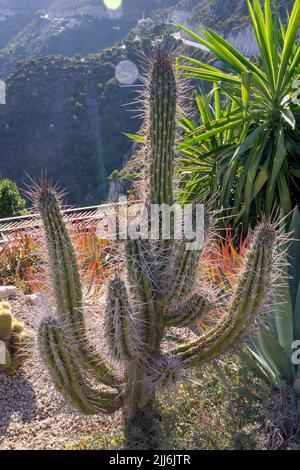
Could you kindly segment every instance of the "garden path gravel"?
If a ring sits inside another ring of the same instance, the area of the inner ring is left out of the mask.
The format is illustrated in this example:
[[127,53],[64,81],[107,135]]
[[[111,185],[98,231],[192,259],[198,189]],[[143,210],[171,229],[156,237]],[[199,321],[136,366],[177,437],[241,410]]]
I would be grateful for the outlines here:
[[[119,413],[113,416],[101,415],[93,417],[86,417],[73,410],[62,396],[56,392],[45,366],[39,357],[38,351],[35,351],[33,356],[16,375],[10,377],[0,374],[0,450],[15,450],[62,449],[78,442],[80,435],[88,435],[95,432],[109,432],[121,418]],[[44,301],[40,301],[33,303],[22,294],[18,293],[15,299],[10,301],[13,312],[18,318],[22,319],[27,326],[35,330],[42,316],[48,308]]]

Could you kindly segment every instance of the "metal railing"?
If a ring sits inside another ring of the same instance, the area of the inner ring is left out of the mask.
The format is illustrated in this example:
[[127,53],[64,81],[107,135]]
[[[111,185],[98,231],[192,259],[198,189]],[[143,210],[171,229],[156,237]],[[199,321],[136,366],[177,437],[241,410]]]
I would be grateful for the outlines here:
[[[0,245],[15,240],[18,234],[30,232],[41,227],[41,222],[39,216],[34,213],[30,213],[30,214],[22,216],[0,219]],[[102,221],[107,215],[111,209],[123,203],[109,203],[96,206],[91,206],[80,208],[72,208],[63,210],[67,220],[69,223],[74,224],[84,223],[86,227]]]

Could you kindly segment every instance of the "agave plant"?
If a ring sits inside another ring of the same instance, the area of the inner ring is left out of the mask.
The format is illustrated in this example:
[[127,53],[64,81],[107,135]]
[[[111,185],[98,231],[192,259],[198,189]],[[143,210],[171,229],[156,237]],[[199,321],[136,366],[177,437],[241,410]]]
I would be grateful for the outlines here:
[[280,388],[284,384],[291,386],[300,395],[300,268],[300,217],[298,209],[295,208],[290,229],[293,234],[293,241],[288,245],[286,257],[289,263],[287,270],[287,281],[284,288],[279,289],[277,305],[268,321],[268,326],[260,329],[254,337],[250,345],[247,346],[245,351],[241,352],[241,359],[260,377],[276,388]]
[[[187,166],[187,176],[191,182],[196,182],[192,189],[194,197],[197,197],[197,188],[203,193],[202,184],[206,187],[207,196],[211,196],[217,191],[216,203],[219,208],[232,209],[229,213],[235,223],[242,222],[246,231],[252,216],[255,222],[264,214],[268,215],[272,212],[274,205],[282,207],[286,216],[292,211],[294,198],[299,199],[299,177],[300,173],[299,152],[300,144],[299,117],[299,100],[295,99],[299,75],[300,46],[297,37],[300,21],[300,0],[296,0],[285,29],[276,9],[272,10],[270,0],[265,0],[263,10],[258,0],[248,1],[250,15],[260,51],[259,63],[250,60],[214,31],[208,28],[204,29],[199,27],[199,35],[181,26],[184,31],[209,49],[222,64],[222,69],[204,63],[194,58],[182,56],[179,62],[179,68],[183,76],[206,82],[215,88],[217,84],[225,108],[232,107],[231,111],[224,114],[220,113],[217,106],[213,115],[206,120],[202,119],[200,125],[191,124],[184,137],[178,144]],[[217,150],[211,151],[212,141],[220,141]],[[222,134],[230,132],[230,139],[223,140]],[[188,196],[189,188],[184,192]]]

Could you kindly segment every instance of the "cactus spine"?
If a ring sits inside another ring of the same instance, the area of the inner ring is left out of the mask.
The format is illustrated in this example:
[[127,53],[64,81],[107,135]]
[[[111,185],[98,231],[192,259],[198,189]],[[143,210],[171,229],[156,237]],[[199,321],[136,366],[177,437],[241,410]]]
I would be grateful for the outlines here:
[[17,368],[19,368],[31,354],[31,350],[32,338],[29,332],[25,331],[23,323],[16,319],[12,313],[9,303],[5,302],[1,302],[0,305],[0,372],[4,372],[9,375],[15,374]]
[[[197,286],[197,275],[202,250],[186,250],[186,240],[127,240],[125,244],[126,274],[112,280],[108,288],[105,318],[105,333],[112,358],[117,359],[122,365],[123,376],[114,370],[107,358],[95,351],[89,343],[84,323],[81,288],[75,253],[60,211],[60,205],[54,190],[45,182],[36,189],[36,201],[45,229],[57,306],[57,319],[45,319],[42,323],[39,336],[40,348],[59,389],[66,392],[73,404],[86,413],[103,412],[112,412],[123,406],[127,420],[132,423],[140,417],[146,409],[152,408],[155,392],[160,384],[164,384],[171,378],[176,378],[179,369],[205,364],[233,347],[239,338],[243,336],[260,313],[271,282],[274,260],[273,252],[277,237],[274,226],[265,222],[259,226],[236,287],[221,321],[208,334],[174,349],[167,354],[162,352],[161,345],[166,327],[187,327],[201,316],[216,308],[211,291]],[[147,207],[151,204],[172,204],[174,199],[173,192],[173,178],[175,153],[176,103],[177,98],[176,83],[171,56],[162,49],[153,55],[149,71],[149,83],[147,89],[147,98],[149,106],[149,123],[145,149],[148,172],[146,176],[150,194],[145,196]],[[93,390],[85,383],[85,373],[90,371],[102,386],[101,391]]]

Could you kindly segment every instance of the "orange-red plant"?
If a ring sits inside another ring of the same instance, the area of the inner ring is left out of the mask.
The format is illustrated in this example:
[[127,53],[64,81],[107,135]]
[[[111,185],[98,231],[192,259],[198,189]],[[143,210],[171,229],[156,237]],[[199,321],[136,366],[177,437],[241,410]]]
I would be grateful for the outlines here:
[[82,274],[84,283],[89,285],[98,286],[102,284],[104,279],[106,278],[112,266],[112,257],[114,248],[113,243],[109,240],[102,240],[97,237],[96,230],[96,225],[87,225],[83,224],[77,224],[72,227],[71,236],[76,248],[77,257],[80,270]]
[[229,285],[232,287],[235,283],[237,273],[241,267],[247,250],[249,246],[249,235],[245,238],[241,235],[237,241],[237,237],[232,235],[233,231],[231,228],[227,228],[224,237],[220,237],[214,244],[212,248],[206,256],[206,263],[208,274],[217,285],[225,287]]
[[[15,285],[27,294],[30,294],[40,289],[44,286],[43,272],[43,260],[39,253],[37,240],[33,232],[27,233],[20,231],[16,231],[11,236],[9,242],[0,249],[0,285],[7,285],[11,284]],[[89,225],[82,223],[72,225],[72,238],[76,248],[79,267],[84,281],[87,285],[97,287],[101,285],[112,265],[113,244],[107,240],[101,240],[97,238],[96,231],[96,225]]]
[[41,266],[41,259],[37,250],[37,244],[35,238],[32,234],[28,234],[22,231],[16,232],[13,234],[13,238],[0,250],[0,285],[5,285],[14,284],[28,294],[32,293],[40,287],[38,280],[38,271]]

